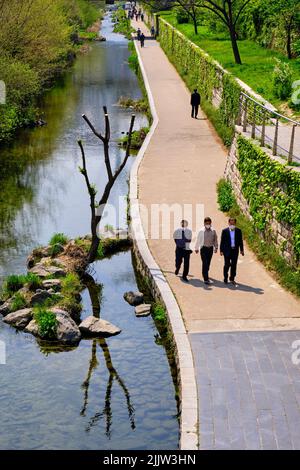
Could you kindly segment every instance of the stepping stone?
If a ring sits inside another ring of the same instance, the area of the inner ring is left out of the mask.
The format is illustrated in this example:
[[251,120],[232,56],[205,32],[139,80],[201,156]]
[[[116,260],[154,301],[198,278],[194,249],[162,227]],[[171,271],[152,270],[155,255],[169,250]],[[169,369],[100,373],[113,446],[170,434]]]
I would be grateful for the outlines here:
[[22,309],[9,314],[5,317],[3,321],[8,324],[13,325],[14,327],[22,329],[25,328],[32,319],[32,309],[30,308],[25,308],[27,309]]
[[105,320],[97,318],[93,316],[89,316],[79,325],[79,329],[83,335],[93,337],[104,337],[113,336],[119,334],[122,330]]
[[135,313],[137,317],[142,317],[149,316],[151,312],[151,304],[142,304],[135,307]]
[[135,292],[129,291],[124,294],[124,298],[130,305],[135,306],[142,304],[144,300],[144,296],[143,293],[139,292]]

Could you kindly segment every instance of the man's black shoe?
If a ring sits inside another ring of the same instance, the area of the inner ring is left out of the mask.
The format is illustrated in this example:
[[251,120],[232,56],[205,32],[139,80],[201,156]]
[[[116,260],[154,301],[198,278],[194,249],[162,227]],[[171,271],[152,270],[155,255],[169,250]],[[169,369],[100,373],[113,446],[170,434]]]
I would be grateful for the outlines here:
[[232,285],[236,286],[238,284],[233,280],[230,281]]
[[203,282],[205,283],[203,284],[209,285],[211,283],[207,280]]
[[190,281],[186,278],[188,277],[182,277],[182,279],[184,282],[188,282]]
[[179,269],[176,269],[175,271],[175,275],[178,275],[179,271]]
[[226,279],[224,279],[224,283],[227,284],[228,284],[228,280]]

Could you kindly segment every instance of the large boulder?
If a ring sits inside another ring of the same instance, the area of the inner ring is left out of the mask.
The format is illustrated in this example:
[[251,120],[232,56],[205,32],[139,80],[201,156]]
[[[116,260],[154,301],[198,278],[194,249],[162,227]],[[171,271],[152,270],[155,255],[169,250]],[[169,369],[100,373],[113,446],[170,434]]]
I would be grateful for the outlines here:
[[137,317],[142,317],[149,316],[151,312],[151,304],[142,304],[135,307],[135,313]]
[[50,293],[46,290],[44,290],[38,289],[31,299],[30,304],[32,306],[44,303],[45,301],[46,300],[51,297],[51,293]]
[[119,334],[122,330],[105,320],[97,318],[93,316],[89,316],[84,320],[82,322],[79,326],[81,333],[86,336],[93,337],[104,337],[113,336]]
[[75,322],[66,311],[56,308],[50,309],[56,314],[56,318],[58,322],[57,329],[57,339],[59,342],[72,344],[80,341],[81,337],[81,333],[78,327]]
[[50,275],[61,277],[65,276],[66,274],[65,270],[63,268],[51,265],[45,265],[41,263],[39,263],[29,270],[30,272],[35,274],[42,278],[46,278]]
[[39,330],[37,322],[33,319],[32,319],[26,326],[24,329],[25,332],[30,333],[35,336],[39,336]]
[[142,304],[144,300],[144,296],[143,293],[139,292],[135,292],[129,291],[124,294],[124,298],[130,305],[135,306]]
[[61,288],[61,280],[59,279],[47,279],[42,281],[42,284],[45,289],[49,289],[60,290]]
[[17,328],[24,329],[32,319],[32,310],[31,308],[27,308],[25,309],[19,310],[9,314],[5,317],[3,321],[8,324],[12,325]]
[[4,316],[5,316],[10,313],[11,307],[12,299],[10,299],[6,301],[0,306],[0,314]]

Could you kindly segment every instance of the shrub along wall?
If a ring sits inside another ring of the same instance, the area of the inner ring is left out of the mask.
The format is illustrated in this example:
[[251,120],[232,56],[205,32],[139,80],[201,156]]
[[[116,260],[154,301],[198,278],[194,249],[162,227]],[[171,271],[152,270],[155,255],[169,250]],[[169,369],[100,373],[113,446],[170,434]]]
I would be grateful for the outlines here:
[[234,126],[238,115],[239,107],[239,98],[242,87],[234,77],[228,73],[215,61],[206,53],[163,19],[159,17],[159,38],[161,46],[170,60],[175,66],[190,90],[197,87],[201,95],[202,101],[201,106],[213,124],[226,145],[230,146],[234,133]]
[[255,227],[265,240],[273,242],[287,261],[291,264],[299,266],[300,256],[300,167],[289,167],[279,161],[278,157],[273,157],[249,139],[241,135],[236,135],[227,161],[226,176],[231,182],[239,205],[243,212],[251,218]]

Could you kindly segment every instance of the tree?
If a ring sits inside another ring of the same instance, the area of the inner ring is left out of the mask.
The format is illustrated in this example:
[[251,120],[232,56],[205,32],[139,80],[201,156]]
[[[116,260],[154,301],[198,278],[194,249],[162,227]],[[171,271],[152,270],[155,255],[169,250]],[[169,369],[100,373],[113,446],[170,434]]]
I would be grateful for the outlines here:
[[245,8],[252,0],[198,0],[198,7],[206,9],[212,12],[224,23],[227,28],[229,32],[234,56],[236,64],[242,64],[239,50],[237,40],[238,39],[237,32],[237,25],[242,13]]
[[88,256],[88,263],[94,262],[96,258],[100,240],[98,236],[97,230],[102,218],[104,212],[105,206],[107,202],[112,188],[119,175],[124,168],[128,160],[130,154],[132,135],[135,119],[135,115],[132,115],[128,134],[128,137],[125,154],[123,160],[117,169],[113,172],[111,165],[109,152],[110,134],[110,122],[106,106],[103,107],[105,123],[105,134],[103,135],[97,131],[86,115],[82,115],[83,118],[97,138],[102,142],[104,149],[104,158],[108,179],[107,183],[98,204],[96,204],[96,198],[97,192],[94,185],[90,181],[87,169],[85,152],[82,141],[77,141],[81,151],[83,166],[80,171],[84,177],[90,198],[91,216],[91,228],[92,240],[90,250]]
[[199,7],[200,5],[200,1],[198,0],[176,0],[176,4],[180,6],[187,14],[190,17],[194,27],[194,31],[197,36],[198,33],[198,23],[197,25]]
[[289,59],[292,59],[293,56],[292,51],[292,36],[294,31],[300,29],[300,4],[299,0],[278,0],[274,2],[275,8],[277,8],[277,13],[276,17],[279,22],[282,23],[285,34],[286,42],[286,52]]

